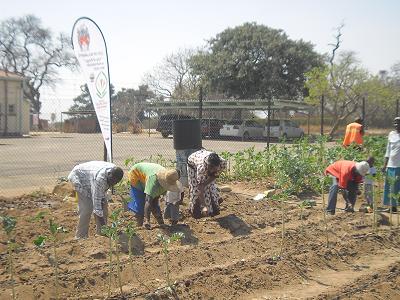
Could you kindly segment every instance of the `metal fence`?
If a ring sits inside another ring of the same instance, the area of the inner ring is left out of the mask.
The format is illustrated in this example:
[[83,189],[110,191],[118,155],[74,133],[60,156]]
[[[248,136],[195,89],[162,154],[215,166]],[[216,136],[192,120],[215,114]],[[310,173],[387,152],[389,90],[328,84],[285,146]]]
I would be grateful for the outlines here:
[[[174,120],[185,118],[202,118],[201,125],[202,144],[204,148],[220,153],[226,151],[233,153],[252,147],[259,151],[266,147],[268,134],[266,118],[270,116],[270,137],[272,143],[283,137],[290,139],[299,135],[320,134],[320,115],[317,110],[309,114],[305,106],[300,103],[281,101],[276,101],[268,106],[268,101],[260,99],[239,101],[223,100],[187,101],[180,101],[165,103],[149,103],[139,116],[124,124],[113,123],[113,162],[127,170],[124,164],[125,160],[131,158],[136,161],[147,160],[166,165],[173,165],[176,159],[176,152],[173,146],[173,138],[172,125]],[[103,140],[94,116],[87,112],[78,115],[64,114],[62,122],[55,123],[45,132],[32,131],[30,137],[0,139],[0,196],[10,196],[31,192],[40,188],[51,189],[56,183],[58,178],[67,176],[73,166],[79,163],[92,160],[103,160]],[[292,132],[283,130],[286,125],[291,128]]]

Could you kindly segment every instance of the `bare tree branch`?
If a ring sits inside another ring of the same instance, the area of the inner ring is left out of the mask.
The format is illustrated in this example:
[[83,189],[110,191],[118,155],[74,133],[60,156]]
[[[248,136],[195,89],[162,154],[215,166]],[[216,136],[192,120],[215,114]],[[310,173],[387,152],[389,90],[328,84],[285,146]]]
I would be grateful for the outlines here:
[[45,85],[53,85],[58,79],[58,72],[60,67],[72,67],[76,65],[76,61],[72,53],[71,47],[62,34],[59,38],[54,38],[50,30],[43,27],[40,19],[32,15],[28,15],[20,18],[10,18],[0,23],[0,51],[1,55],[0,64],[0,68],[13,72],[24,77],[26,82],[24,94],[30,101],[34,112],[39,113],[41,108],[40,95],[40,89]]

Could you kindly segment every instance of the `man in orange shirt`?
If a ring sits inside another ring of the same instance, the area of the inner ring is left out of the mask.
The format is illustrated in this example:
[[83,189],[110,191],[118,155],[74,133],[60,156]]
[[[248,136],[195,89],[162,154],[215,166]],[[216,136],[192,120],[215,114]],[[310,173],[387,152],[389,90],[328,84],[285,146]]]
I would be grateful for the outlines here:
[[362,146],[363,142],[363,137],[364,133],[363,122],[362,118],[356,118],[353,123],[348,124],[346,128],[345,136],[343,142],[343,146],[346,147],[354,143],[355,144],[359,146]]
[[343,189],[343,196],[346,202],[346,206],[345,211],[350,212],[354,212],[354,207],[356,200],[357,195],[359,192],[358,185],[363,181],[363,177],[368,173],[370,167],[367,161],[358,162],[343,160],[334,163],[327,167],[324,173],[332,177],[332,184],[329,190],[328,204],[327,208],[327,212],[333,215],[335,214],[336,205],[337,201],[337,194],[339,189]]

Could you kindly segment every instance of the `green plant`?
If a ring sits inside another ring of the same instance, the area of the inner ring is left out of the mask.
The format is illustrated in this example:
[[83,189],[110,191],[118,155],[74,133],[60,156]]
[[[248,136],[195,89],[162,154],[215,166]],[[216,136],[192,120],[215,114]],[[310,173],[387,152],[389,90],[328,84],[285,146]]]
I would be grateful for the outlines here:
[[300,219],[302,224],[301,225],[301,232],[304,232],[304,222],[303,213],[305,208],[310,208],[316,205],[315,201],[308,200],[304,200],[299,204],[300,210]]
[[376,189],[374,190],[375,194],[373,198],[373,230],[375,234],[377,231],[377,225],[378,199],[381,199],[382,193],[382,188],[381,188],[383,181],[383,175],[381,172],[377,172],[375,179],[377,184],[376,185]]
[[282,230],[281,243],[280,256],[282,257],[285,245],[285,231],[286,213],[286,202],[288,198],[288,196],[285,192],[284,194],[283,192],[282,197],[280,197],[281,210],[282,214],[282,225],[281,232]]
[[13,252],[15,249],[17,245],[14,240],[13,233],[15,229],[17,222],[16,218],[14,217],[9,216],[5,215],[6,216],[1,216],[0,219],[2,223],[3,229],[5,231],[7,238],[8,263],[8,267],[10,274],[11,283],[12,289],[12,295],[13,299],[16,299],[15,287],[14,276],[14,269]]
[[113,263],[112,259],[113,241],[115,245],[115,250],[117,265],[117,275],[119,287],[121,295],[123,295],[121,276],[120,272],[120,268],[119,243],[118,244],[119,238],[119,231],[120,227],[123,222],[123,220],[120,216],[122,209],[116,209],[110,214],[111,224],[109,225],[103,225],[101,230],[103,234],[109,238],[109,278],[108,295],[110,298],[111,292],[112,277],[113,269]]
[[168,256],[170,243],[174,242],[175,241],[179,241],[181,240],[185,237],[183,232],[178,232],[173,234],[169,237],[158,233],[157,238],[161,244],[163,248],[162,250],[164,254],[165,262],[165,269],[166,277],[167,287],[170,292],[173,292],[173,287],[170,280],[169,262]]
[[231,159],[233,155],[232,153],[225,151],[223,151],[220,155],[223,159],[227,161],[227,167],[222,173],[220,178],[223,180],[230,180],[232,179],[231,174]]
[[136,236],[136,229],[133,221],[129,221],[125,228],[125,232],[128,238],[128,245],[129,261],[131,269],[132,275],[136,276],[135,275],[135,274],[133,266],[132,251],[132,241],[134,236]]
[[37,247],[42,248],[46,245],[46,240],[50,240],[52,244],[53,251],[54,257],[55,281],[55,289],[56,299],[59,299],[59,289],[58,266],[58,260],[57,249],[58,243],[62,240],[63,234],[67,232],[64,227],[56,223],[55,223],[53,219],[49,219],[49,225],[48,229],[49,229],[50,236],[43,235],[39,235],[33,242]]
[[[321,173],[321,191],[322,207],[323,213],[324,229],[326,237],[326,247],[329,247],[329,240],[328,225],[326,213],[326,206],[324,194],[325,186],[325,182],[326,178],[324,172],[324,168],[323,168]],[[325,146],[325,142],[322,138],[319,140],[320,148],[320,157],[323,167],[325,164],[325,149],[324,144]]]
[[36,222],[44,219],[47,214],[48,216],[49,212],[47,211],[42,211],[38,212],[35,216],[28,219],[28,221],[32,222]]
[[132,275],[136,278],[135,279],[147,289],[150,290],[148,286],[141,281],[134,270],[133,261],[132,246],[133,248],[133,239],[136,235],[136,231],[135,222],[131,221],[129,221],[125,226],[124,231],[128,238],[128,247],[129,263]]
[[283,192],[279,194],[275,194],[272,198],[272,200],[279,202],[280,207],[281,211],[281,245],[279,255],[280,256],[282,257],[285,245],[285,231],[286,211],[286,203],[288,199],[288,195],[289,196],[287,192],[283,191]]
[[158,155],[151,155],[149,159],[150,162],[156,163],[164,167],[169,168],[174,168],[176,164],[176,162],[172,160],[168,159],[167,159],[160,154],[156,154]]

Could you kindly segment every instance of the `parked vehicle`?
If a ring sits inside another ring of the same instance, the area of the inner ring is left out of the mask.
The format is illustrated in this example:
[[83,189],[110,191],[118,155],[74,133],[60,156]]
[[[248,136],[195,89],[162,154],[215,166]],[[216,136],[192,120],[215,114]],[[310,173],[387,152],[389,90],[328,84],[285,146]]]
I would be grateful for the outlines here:
[[229,122],[223,126],[220,130],[220,136],[241,138],[244,140],[248,140],[252,138],[263,138],[263,133],[265,125],[263,125],[253,120],[249,120],[243,121],[239,120],[235,120]]
[[166,138],[173,133],[173,121],[175,120],[190,119],[194,119],[193,117],[185,115],[173,114],[169,114],[165,115],[161,115],[156,130],[157,131],[161,133],[162,137]]
[[203,137],[210,137],[215,138],[220,137],[220,130],[226,122],[225,120],[213,119],[202,119],[201,124],[201,132]]
[[[270,123],[270,138],[286,139],[301,138],[304,136],[304,132],[295,122],[288,120],[271,120]],[[263,134],[265,138],[268,134],[267,132],[268,128],[266,124]]]

